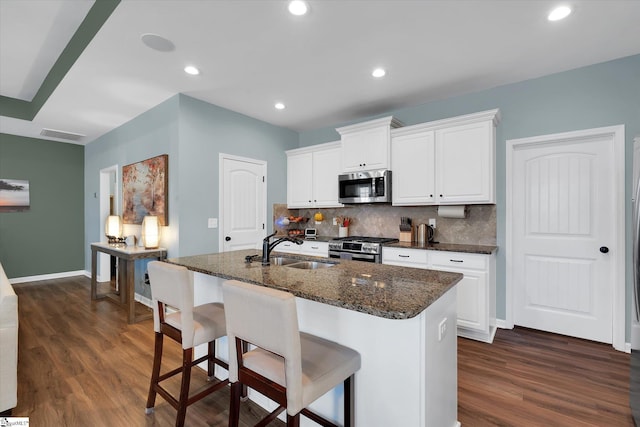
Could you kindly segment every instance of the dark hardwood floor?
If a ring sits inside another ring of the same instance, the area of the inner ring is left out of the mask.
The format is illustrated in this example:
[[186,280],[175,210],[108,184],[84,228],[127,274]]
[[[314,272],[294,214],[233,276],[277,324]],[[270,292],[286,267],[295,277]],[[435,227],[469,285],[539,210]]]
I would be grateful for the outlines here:
[[[19,301],[19,336],[18,405],[13,415],[29,417],[31,426],[170,426],[174,424],[175,411],[162,397],[157,398],[155,413],[147,416],[144,412],[151,370],[153,343],[152,319],[128,326],[124,310],[107,301],[90,302],[88,278],[75,277],[14,285]],[[462,339],[458,340],[459,360],[459,420],[463,426],[607,426],[632,427],[628,398],[629,355],[614,351],[611,346],[520,328],[513,330],[499,330],[493,345]],[[223,389],[189,407],[186,420],[188,426],[227,426],[229,393]],[[164,366],[173,368],[180,364],[180,347],[166,339]],[[250,403],[244,403],[240,422],[245,426],[254,424],[264,411]],[[195,369],[192,390],[205,383],[205,372]]]
[[630,355],[615,350],[609,345],[523,328],[512,330],[499,330],[492,345],[462,339],[458,339],[458,393],[459,399],[458,419],[465,426],[564,426],[633,427],[629,399]]

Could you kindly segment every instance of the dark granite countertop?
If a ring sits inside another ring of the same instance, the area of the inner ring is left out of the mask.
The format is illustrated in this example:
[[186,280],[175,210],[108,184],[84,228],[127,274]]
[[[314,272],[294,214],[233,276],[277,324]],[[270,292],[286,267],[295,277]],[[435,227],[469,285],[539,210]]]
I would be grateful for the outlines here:
[[497,251],[497,246],[479,245],[444,243],[438,243],[420,244],[417,242],[396,242],[392,243],[384,244],[385,247],[393,247],[428,250],[441,251],[446,251],[467,253],[486,254],[491,254]]
[[271,255],[281,255],[291,258],[337,263],[334,267],[311,270],[306,270],[274,265],[263,267],[259,260],[250,264],[245,263],[245,256],[250,255],[259,255],[261,251],[251,250],[228,252],[166,259],[167,262],[184,266],[194,271],[227,279],[234,279],[291,292],[298,297],[376,316],[391,319],[409,319],[419,314],[462,279],[463,274],[440,271],[419,269],[354,261],[280,254],[275,251]]

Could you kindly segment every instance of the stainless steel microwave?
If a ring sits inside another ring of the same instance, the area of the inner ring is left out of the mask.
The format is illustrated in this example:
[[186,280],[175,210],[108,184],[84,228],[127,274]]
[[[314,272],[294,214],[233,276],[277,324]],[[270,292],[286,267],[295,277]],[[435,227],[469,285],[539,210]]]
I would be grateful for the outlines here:
[[391,171],[384,169],[382,170],[375,170],[355,172],[339,175],[338,179],[339,191],[339,202],[345,204],[368,203],[389,203],[392,201],[391,196]]

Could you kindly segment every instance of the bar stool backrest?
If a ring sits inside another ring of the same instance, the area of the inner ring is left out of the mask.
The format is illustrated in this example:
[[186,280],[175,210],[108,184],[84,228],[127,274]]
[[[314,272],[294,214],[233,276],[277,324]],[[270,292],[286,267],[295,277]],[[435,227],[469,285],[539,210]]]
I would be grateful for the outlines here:
[[236,281],[226,281],[223,286],[223,292],[227,324],[227,333],[229,345],[229,379],[231,383],[238,381],[238,367],[235,341],[236,337],[283,357],[284,361],[287,395],[287,409],[295,413],[302,410],[302,385],[301,352],[300,337],[296,307],[295,296],[291,293]]
[[161,317],[160,310],[165,310],[163,305],[167,305],[180,311],[181,319],[179,327],[182,337],[182,347],[185,349],[193,347],[194,335],[194,321],[193,312],[194,302],[193,277],[187,268],[159,261],[152,261],[147,265],[151,288],[154,319],[154,332],[160,332],[160,327],[161,319],[164,318],[164,312]]

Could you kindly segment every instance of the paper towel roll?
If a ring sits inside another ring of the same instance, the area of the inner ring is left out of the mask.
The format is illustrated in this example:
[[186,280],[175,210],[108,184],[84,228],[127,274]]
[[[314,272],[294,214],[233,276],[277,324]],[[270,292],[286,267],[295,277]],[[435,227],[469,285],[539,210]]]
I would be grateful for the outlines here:
[[446,218],[466,218],[466,205],[458,205],[454,206],[438,206],[438,216]]

